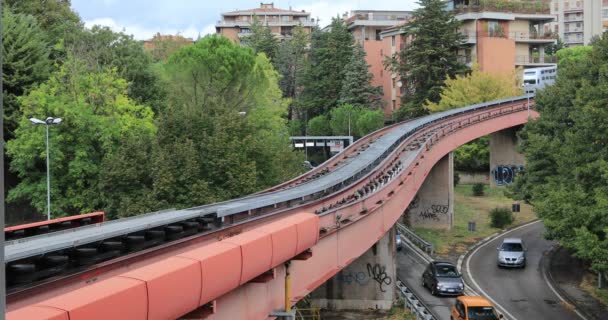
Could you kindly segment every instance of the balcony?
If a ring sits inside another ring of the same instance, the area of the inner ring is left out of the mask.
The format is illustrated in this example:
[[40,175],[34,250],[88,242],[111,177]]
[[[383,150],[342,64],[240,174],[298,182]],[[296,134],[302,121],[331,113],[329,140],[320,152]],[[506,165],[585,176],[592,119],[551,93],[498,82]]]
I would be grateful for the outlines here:
[[574,15],[570,15],[568,16],[564,16],[564,22],[582,22],[583,20],[583,15],[578,16]]
[[[261,20],[262,24],[266,26],[296,26],[301,24],[304,27],[313,27],[317,25],[315,21],[313,20],[299,21],[301,20],[283,21],[265,21]],[[251,25],[253,21],[217,21],[215,27],[247,27]]]
[[531,32],[527,33],[523,32],[510,32],[506,33],[501,29],[496,30],[482,31],[478,32],[478,36],[482,37],[503,38],[513,40],[517,42],[534,43],[550,43],[554,42],[556,38],[554,34],[549,32],[547,33],[543,33]]
[[582,12],[584,10],[582,6],[580,7],[564,8],[564,13],[577,12]]
[[455,12],[458,14],[473,12],[480,12],[489,11],[494,12],[515,13],[538,14],[550,14],[550,0],[468,0],[455,0]]
[[565,28],[564,33],[581,33],[583,32],[583,28],[573,28],[571,29],[566,29]]
[[547,65],[556,64],[557,62],[557,57],[555,56],[542,56],[524,55],[520,55],[515,57],[515,64],[518,65]]

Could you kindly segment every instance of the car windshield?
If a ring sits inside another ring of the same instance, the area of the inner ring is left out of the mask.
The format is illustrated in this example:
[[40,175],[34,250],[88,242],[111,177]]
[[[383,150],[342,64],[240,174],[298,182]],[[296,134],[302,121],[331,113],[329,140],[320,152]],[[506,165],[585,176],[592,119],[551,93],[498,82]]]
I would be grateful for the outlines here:
[[523,251],[523,247],[522,247],[521,243],[515,243],[505,242],[507,243],[503,243],[501,247],[501,250],[506,251],[519,252]]
[[451,265],[437,265],[436,268],[438,277],[455,277],[453,278],[459,277],[459,275],[455,266]]
[[498,317],[493,307],[468,307],[468,319],[473,320],[498,320]]

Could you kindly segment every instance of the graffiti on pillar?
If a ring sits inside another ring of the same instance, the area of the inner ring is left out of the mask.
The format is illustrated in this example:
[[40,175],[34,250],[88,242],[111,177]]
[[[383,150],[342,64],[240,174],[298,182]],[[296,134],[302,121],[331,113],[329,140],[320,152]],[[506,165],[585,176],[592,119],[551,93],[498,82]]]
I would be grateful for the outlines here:
[[384,290],[384,285],[388,286],[392,283],[392,279],[391,278],[386,272],[386,267],[385,266],[381,266],[378,264],[373,265],[369,263],[367,265],[367,269],[369,277],[375,280],[379,285],[381,292],[386,292],[385,288]]
[[499,186],[511,184],[514,180],[514,179],[518,172],[523,170],[524,168],[523,166],[511,165],[497,165],[493,170],[492,168],[491,174],[493,178],[495,183]]
[[343,283],[350,284],[356,283],[357,284],[361,286],[366,285],[368,284],[369,280],[368,276],[363,272],[341,271],[343,272],[338,273],[337,278],[338,281]]

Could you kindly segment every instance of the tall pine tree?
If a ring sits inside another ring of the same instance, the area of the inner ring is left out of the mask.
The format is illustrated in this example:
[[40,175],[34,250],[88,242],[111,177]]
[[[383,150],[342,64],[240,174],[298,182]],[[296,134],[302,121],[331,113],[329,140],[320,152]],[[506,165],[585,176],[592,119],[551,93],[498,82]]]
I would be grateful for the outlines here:
[[327,32],[316,29],[311,36],[311,47],[309,57],[310,64],[305,76],[304,87],[301,103],[308,113],[308,118],[310,119],[317,115],[326,114],[333,108],[337,106],[346,72],[346,67],[350,62],[353,50],[354,42],[353,36],[349,33],[343,20],[339,18],[334,18]]
[[426,101],[433,102],[438,102],[446,78],[467,72],[468,67],[458,61],[458,50],[464,47],[464,36],[457,31],[461,23],[454,18],[453,12],[445,9],[446,3],[441,0],[419,0],[420,8],[413,12],[411,21],[403,28],[405,40],[411,38],[411,42],[407,43],[404,49],[394,55],[389,62],[394,72],[399,73],[405,92],[402,96],[402,106],[398,113],[399,118],[404,119],[424,115],[425,111],[423,106]]
[[278,49],[277,58],[274,64],[276,69],[281,75],[279,85],[283,93],[283,96],[292,99],[289,109],[288,119],[294,119],[294,110],[296,107],[303,82],[304,73],[308,62],[307,59],[309,36],[300,24],[294,28],[291,39],[281,42]]
[[339,104],[350,104],[354,106],[375,109],[380,109],[383,105],[383,94],[382,87],[377,87],[370,85],[373,75],[369,70],[369,66],[365,59],[366,53],[361,45],[354,45],[350,62],[346,65],[345,76],[340,93]]
[[242,43],[252,48],[256,54],[259,53],[264,53],[272,62],[275,59],[277,52],[279,42],[269,27],[264,25],[257,16],[254,16],[252,25],[250,25],[251,35],[250,35],[242,40]]

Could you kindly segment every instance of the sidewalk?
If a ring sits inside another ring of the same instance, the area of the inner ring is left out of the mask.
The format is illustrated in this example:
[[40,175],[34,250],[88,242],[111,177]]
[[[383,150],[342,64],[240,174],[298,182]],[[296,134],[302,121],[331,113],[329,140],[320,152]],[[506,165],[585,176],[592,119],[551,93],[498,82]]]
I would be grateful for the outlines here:
[[579,288],[579,286],[588,267],[580,260],[572,256],[568,250],[560,247],[550,252],[545,267],[548,272],[548,279],[553,285],[558,292],[589,320],[608,320],[608,306],[602,304],[589,294]]

